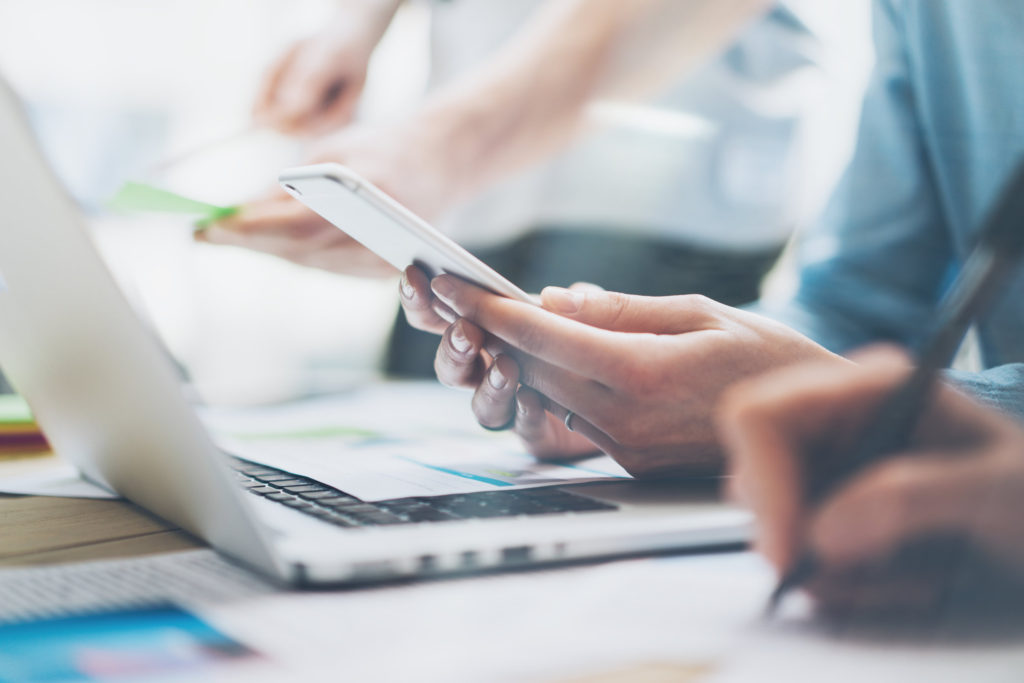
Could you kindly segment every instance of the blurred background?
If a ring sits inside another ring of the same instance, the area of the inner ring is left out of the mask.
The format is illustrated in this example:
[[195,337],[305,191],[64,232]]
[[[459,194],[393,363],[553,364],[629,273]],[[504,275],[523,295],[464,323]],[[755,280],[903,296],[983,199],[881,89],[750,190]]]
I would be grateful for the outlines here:
[[[147,180],[202,200],[230,205],[271,187],[280,168],[303,160],[303,143],[266,132],[247,133],[254,94],[266,67],[287,45],[317,28],[334,8],[328,0],[279,1],[257,0],[0,0],[0,70],[24,99],[47,154],[85,212],[101,248],[129,296],[155,326],[208,402],[221,404],[262,403],[340,388],[377,374],[385,340],[397,307],[396,279],[364,280],[304,268],[253,252],[193,243],[188,220],[112,215],[102,209],[105,202],[126,179]],[[838,173],[853,141],[857,101],[869,63],[867,0],[815,0],[816,12],[838,48],[828,73],[832,83],[805,146],[808,184],[801,221],[810,221]],[[414,106],[427,84],[430,2],[406,2],[375,55],[358,118],[381,119],[399,116]],[[227,141],[162,170],[160,163],[217,140]],[[784,265],[771,280],[769,290],[781,296],[791,282]]]

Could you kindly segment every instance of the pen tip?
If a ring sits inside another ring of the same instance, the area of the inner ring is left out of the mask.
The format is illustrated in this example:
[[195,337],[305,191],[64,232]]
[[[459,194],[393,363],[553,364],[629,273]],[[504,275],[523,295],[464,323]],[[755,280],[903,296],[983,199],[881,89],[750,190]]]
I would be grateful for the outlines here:
[[763,617],[767,620],[771,620],[776,614],[787,589],[786,585],[781,583],[772,591],[765,607]]
[[800,586],[814,574],[817,568],[817,564],[815,556],[809,553],[804,553],[790,571],[783,575],[770,596],[765,611],[765,618],[771,619],[776,613],[783,599],[789,591]]

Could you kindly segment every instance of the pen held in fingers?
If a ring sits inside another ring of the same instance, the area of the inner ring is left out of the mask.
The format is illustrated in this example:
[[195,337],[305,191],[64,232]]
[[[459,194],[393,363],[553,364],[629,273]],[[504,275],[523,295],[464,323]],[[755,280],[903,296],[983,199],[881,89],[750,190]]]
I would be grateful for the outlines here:
[[[970,324],[985,313],[1001,291],[1001,286],[1016,269],[1024,252],[1024,163],[1015,169],[978,232],[978,241],[965,260],[960,272],[938,307],[935,324],[921,350],[919,363],[904,383],[886,397],[867,422],[859,441],[841,457],[828,460],[812,474],[807,498],[812,507],[818,504],[840,484],[858,472],[906,446],[914,427],[933,394],[939,370],[949,365]],[[815,573],[816,562],[806,550],[789,573],[783,576],[769,600],[768,615],[772,614],[786,593],[806,582]]]

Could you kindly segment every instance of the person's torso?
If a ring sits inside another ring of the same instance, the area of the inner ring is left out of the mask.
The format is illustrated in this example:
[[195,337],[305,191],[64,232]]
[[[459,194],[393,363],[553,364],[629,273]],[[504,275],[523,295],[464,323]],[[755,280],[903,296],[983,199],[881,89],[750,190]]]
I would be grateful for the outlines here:
[[[1024,2],[1017,0],[889,0],[901,19],[906,55],[928,163],[941,199],[941,210],[951,236],[954,252],[959,260],[972,243],[972,238],[1013,169],[1024,160]],[[988,321],[978,327],[985,365],[1024,361],[1024,268],[1005,291]]]
[[[784,242],[793,224],[792,205],[799,179],[792,153],[801,120],[814,96],[820,43],[790,11],[780,8],[746,29],[734,46],[640,110],[622,109],[616,123],[588,136],[546,162],[489,188],[448,216],[442,226],[456,238],[474,246],[500,243],[530,228],[565,226],[636,232],[717,248],[754,249]],[[487,57],[526,22],[544,0],[453,0],[432,3],[432,83],[436,88]]]

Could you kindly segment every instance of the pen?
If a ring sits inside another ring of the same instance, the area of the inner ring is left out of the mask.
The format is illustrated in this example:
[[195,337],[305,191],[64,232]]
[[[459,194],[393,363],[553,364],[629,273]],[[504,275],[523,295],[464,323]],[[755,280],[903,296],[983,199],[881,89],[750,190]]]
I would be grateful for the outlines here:
[[[993,302],[1006,279],[1013,271],[1024,252],[1024,163],[1020,163],[1006,184],[978,233],[977,240],[957,277],[938,307],[937,320],[919,355],[919,362],[906,381],[889,394],[872,414],[859,441],[841,457],[829,459],[811,477],[807,498],[813,504],[820,502],[840,484],[858,471],[907,447],[914,426],[926,406],[940,370],[949,365],[973,319],[981,316]],[[805,551],[790,570],[783,575],[770,597],[766,614],[772,616],[786,593],[810,579],[818,569],[818,562],[812,553]]]

